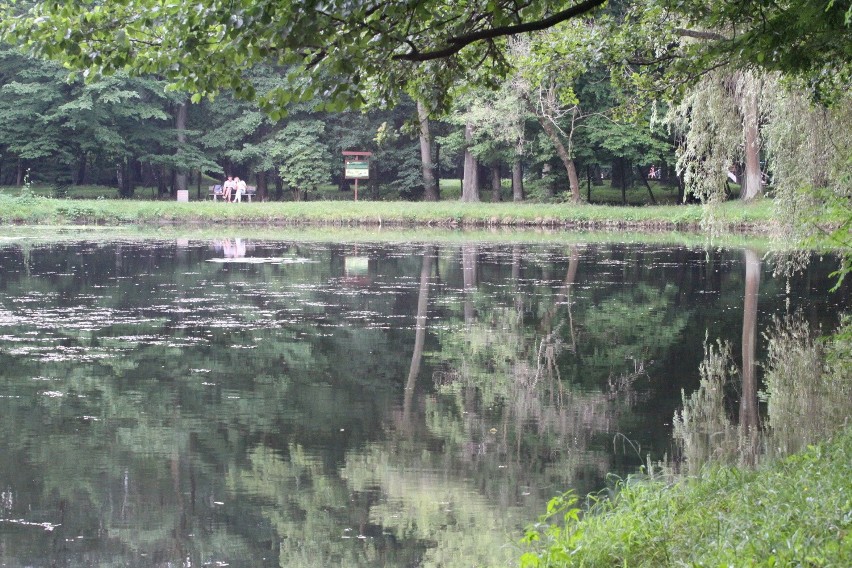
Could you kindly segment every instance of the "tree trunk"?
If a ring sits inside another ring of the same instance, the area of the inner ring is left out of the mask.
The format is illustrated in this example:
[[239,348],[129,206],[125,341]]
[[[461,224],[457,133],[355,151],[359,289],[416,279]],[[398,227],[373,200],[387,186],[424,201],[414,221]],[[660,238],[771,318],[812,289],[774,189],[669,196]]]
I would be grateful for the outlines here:
[[436,187],[438,200],[440,200],[440,181],[441,177],[440,158],[440,152],[441,148],[439,143],[435,143],[435,149],[434,170],[436,183]]
[[257,193],[255,198],[260,201],[264,202],[268,200],[268,194],[267,171],[259,171],[255,173],[257,181]]
[[523,171],[521,155],[516,152],[512,166],[512,179],[513,201],[520,202],[525,199],[525,194],[523,180]]
[[76,175],[75,185],[83,185],[86,183],[87,173],[87,164],[88,166],[87,153],[82,151],[78,160],[77,177]]
[[579,185],[579,180],[573,159],[570,159],[567,165],[567,171],[573,200],[576,204],[581,201],[581,197]]
[[17,159],[17,168],[16,185],[20,187],[24,182],[24,165],[22,159]]
[[545,183],[544,189],[545,193],[545,197],[552,199],[555,195],[555,191],[553,181],[551,177],[552,171],[552,166],[549,162],[545,162],[542,166],[542,177]]
[[567,173],[573,201],[578,204],[581,200],[579,188],[579,184],[575,166],[573,161],[557,133],[553,125],[547,118],[539,116],[538,120],[546,134],[553,144],[559,157],[563,163]]
[[618,179],[618,183],[621,188],[621,205],[627,205],[627,173],[628,169],[624,158],[616,158],[612,170],[612,183],[616,184],[616,176]]
[[470,123],[465,126],[465,139],[467,146],[464,152],[464,165],[461,201],[466,202],[480,202],[478,175],[478,162],[471,152],[469,146],[471,145],[473,137],[473,127]]
[[490,167],[492,196],[491,198],[491,202],[498,202],[502,201],[501,191],[502,193],[502,182],[499,162],[491,165]]
[[[182,102],[177,106],[175,118],[175,126],[177,133],[177,139],[179,150],[186,143],[186,129],[188,106],[186,102]],[[175,171],[174,186],[175,190],[187,190],[187,182],[186,169],[182,167]]]
[[741,199],[746,202],[751,201],[760,196],[762,192],[761,183],[761,174],[759,158],[760,145],[759,134],[758,93],[758,86],[746,87],[743,94],[744,149],[745,159],[745,169],[742,181],[741,194]]
[[422,102],[418,99],[417,104],[417,108],[420,130],[420,148],[423,179],[425,192],[424,197],[425,201],[438,201],[439,197],[436,176],[435,178],[434,163],[432,157],[432,139],[429,122],[428,111]]
[[378,177],[378,163],[374,160],[369,160],[369,173],[370,177],[368,183],[371,199],[378,200],[380,196]]
[[586,168],[587,182],[587,202],[591,204],[591,193],[592,179],[591,168],[588,164]]

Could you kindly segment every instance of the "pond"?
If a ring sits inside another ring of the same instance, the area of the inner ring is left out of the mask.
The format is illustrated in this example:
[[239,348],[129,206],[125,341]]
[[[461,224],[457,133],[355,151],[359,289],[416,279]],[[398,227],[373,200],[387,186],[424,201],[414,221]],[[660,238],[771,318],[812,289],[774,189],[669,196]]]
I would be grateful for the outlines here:
[[571,488],[581,495],[612,486],[613,477],[634,474],[647,462],[684,457],[673,435],[673,416],[699,387],[705,346],[729,340],[734,363],[742,368],[742,385],[733,385],[728,411],[742,422],[763,420],[766,404],[757,400],[767,333],[776,317],[795,317],[817,332],[831,330],[850,303],[849,286],[829,294],[837,259],[812,256],[795,275],[775,276],[771,260],[754,251],[632,244],[425,243],[395,244],[228,239],[216,240],[6,241],[0,254],[0,566],[511,566],[524,525],[543,512],[549,498]]

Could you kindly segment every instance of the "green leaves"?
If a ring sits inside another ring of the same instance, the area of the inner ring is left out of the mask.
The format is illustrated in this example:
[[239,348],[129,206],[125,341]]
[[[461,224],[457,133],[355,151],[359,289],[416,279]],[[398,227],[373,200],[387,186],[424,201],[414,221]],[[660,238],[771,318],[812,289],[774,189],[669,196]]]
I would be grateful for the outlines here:
[[[405,92],[412,93],[418,84],[429,84],[443,104],[453,83],[493,84],[495,78],[508,72],[503,35],[507,26],[536,22],[576,3],[532,1],[519,8],[513,0],[494,0],[475,10],[471,4],[437,0],[422,2],[392,2],[379,5],[363,0],[326,2],[318,9],[308,9],[296,0],[259,0],[255,2],[224,2],[220,0],[202,0],[190,3],[155,0],[129,0],[96,4],[43,2],[22,10],[16,4],[6,5],[0,21],[0,31],[7,41],[28,46],[32,53],[59,59],[74,68],[87,70],[95,76],[125,70],[135,73],[151,73],[167,77],[174,86],[205,96],[221,89],[234,89],[249,100],[257,94],[238,85],[249,69],[263,62],[297,63],[305,85],[304,98],[310,98],[312,92],[323,93],[331,108],[360,102],[366,98],[398,99]],[[412,65],[411,61],[425,61],[440,54],[441,66]],[[593,8],[598,2],[581,3],[584,11]]]

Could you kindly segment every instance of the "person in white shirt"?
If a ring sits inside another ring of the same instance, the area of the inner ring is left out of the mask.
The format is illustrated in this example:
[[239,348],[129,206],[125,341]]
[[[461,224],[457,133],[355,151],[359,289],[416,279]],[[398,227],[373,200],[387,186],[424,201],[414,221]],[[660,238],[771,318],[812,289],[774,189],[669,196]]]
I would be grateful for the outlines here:
[[236,193],[235,202],[241,202],[241,197],[246,191],[247,186],[245,181],[237,177],[234,180],[236,188]]
[[223,191],[223,198],[226,202],[230,202],[232,193],[235,188],[235,181],[232,176],[228,176],[222,187]]

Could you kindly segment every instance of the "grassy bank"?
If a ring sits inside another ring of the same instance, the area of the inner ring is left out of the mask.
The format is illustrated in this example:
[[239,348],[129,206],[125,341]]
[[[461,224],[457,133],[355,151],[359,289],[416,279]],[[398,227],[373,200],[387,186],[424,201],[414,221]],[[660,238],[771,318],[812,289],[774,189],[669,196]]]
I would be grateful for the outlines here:
[[[468,204],[457,201],[425,202],[346,201],[276,202],[231,204],[210,201],[183,203],[171,201],[151,201],[106,199],[76,200],[49,198],[32,195],[10,195],[3,193],[0,197],[0,223],[23,225],[148,225],[155,226],[178,225],[263,225],[279,227],[293,225],[423,227],[536,227],[607,230],[699,230],[702,218],[702,207],[695,205],[627,207],[614,206],[530,203],[484,203]],[[736,201],[719,206],[716,216],[719,230],[736,232],[765,233],[771,231],[771,201],[763,200],[747,206]]]
[[[709,470],[697,479],[686,480],[670,486],[658,481],[627,482],[621,485],[617,499],[600,501],[580,521],[576,501],[569,498],[552,502],[550,515],[528,533],[526,540],[533,550],[524,554],[520,565],[527,567],[598,566],[659,567],[670,566],[780,566],[844,567],[852,564],[852,427],[831,442],[783,460],[766,469],[751,472],[729,467]],[[547,525],[558,519],[568,519],[565,524]]]
[[[37,196],[76,199],[115,199],[119,197],[117,188],[100,185],[78,185],[32,184],[28,190]],[[649,180],[654,197],[652,201],[645,186],[638,182],[627,189],[624,195],[628,205],[647,205],[656,202],[663,205],[677,204],[679,200],[676,186]],[[605,183],[584,187],[582,194],[590,202],[602,204],[622,204],[622,193],[620,187],[612,187],[608,179]],[[335,185],[321,185],[307,193],[310,201],[353,201],[353,190],[342,191]],[[442,199],[450,201],[459,200],[461,193],[461,179],[443,178],[440,182],[440,192]],[[358,196],[375,201],[397,201],[401,199],[399,192],[385,185],[380,185],[378,196],[373,196],[369,187],[361,189]],[[223,181],[205,177],[199,188],[195,180],[188,187],[190,201],[204,201],[207,197],[208,186],[221,183]],[[158,190],[154,187],[137,187],[130,199],[137,200],[153,200],[158,198]],[[270,197],[275,201],[287,201],[292,199],[292,193],[284,190],[280,195],[270,187]],[[504,179],[501,200],[512,201],[511,180]],[[0,194],[18,195],[22,188],[18,186],[0,186]],[[491,201],[492,193],[489,189],[481,192],[482,201]],[[733,195],[737,195],[739,186],[732,185]],[[564,199],[565,195],[563,191],[560,197]]]

